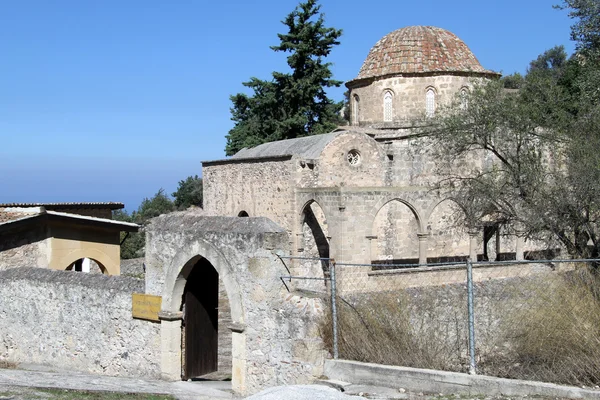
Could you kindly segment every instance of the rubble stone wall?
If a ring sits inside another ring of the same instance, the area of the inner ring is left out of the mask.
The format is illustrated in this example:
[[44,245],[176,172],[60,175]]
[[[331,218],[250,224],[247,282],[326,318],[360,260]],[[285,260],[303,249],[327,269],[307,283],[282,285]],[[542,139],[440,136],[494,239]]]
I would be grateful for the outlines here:
[[0,271],[15,268],[28,267],[32,267],[48,268],[50,252],[50,239],[45,239],[45,234],[42,229],[33,229],[29,231],[23,231],[5,235],[0,238]]
[[29,363],[76,371],[115,376],[140,376],[157,378],[160,374],[160,324],[132,318],[132,292],[144,293],[144,282],[138,279],[35,268],[18,268],[0,272],[0,359],[16,363]]
[[291,225],[290,215],[293,215],[293,181],[292,177],[294,165],[294,160],[286,161],[269,161],[242,163],[233,162],[214,165],[205,163],[203,167],[204,195],[204,210],[207,215],[236,217],[244,210],[250,217],[263,216],[274,220],[288,230]]

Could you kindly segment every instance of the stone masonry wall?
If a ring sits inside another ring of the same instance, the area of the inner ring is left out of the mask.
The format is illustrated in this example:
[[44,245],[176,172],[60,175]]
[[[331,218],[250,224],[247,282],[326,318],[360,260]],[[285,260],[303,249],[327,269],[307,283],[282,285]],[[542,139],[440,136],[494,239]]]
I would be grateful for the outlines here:
[[[295,185],[302,188],[328,188],[344,186],[346,187],[383,186],[386,161],[386,157],[383,147],[373,139],[362,133],[348,132],[338,136],[324,148],[319,159],[315,163],[313,168],[304,166],[304,162],[296,162],[296,165],[301,165],[296,169],[297,173]],[[359,156],[353,164],[348,161],[348,154],[352,151],[356,152]]]
[[145,273],[143,264],[144,262],[144,258],[136,258],[132,259],[120,259],[120,276],[126,276],[140,279],[144,279],[144,275]]
[[49,263],[50,249],[50,239],[43,239],[44,235],[41,229],[26,231],[27,232],[17,232],[0,237],[0,271],[13,268],[28,267],[33,266],[43,268],[47,268]]
[[386,91],[391,91],[393,95],[392,102],[393,109],[392,118],[393,122],[407,121],[413,118],[425,115],[426,91],[432,87],[436,95],[435,100],[436,108],[442,104],[451,102],[457,92],[463,88],[470,88],[474,82],[482,79],[463,76],[441,75],[438,76],[394,77],[377,80],[369,85],[353,88],[351,95],[358,95],[360,100],[358,121],[359,125],[368,125],[381,122],[384,118],[383,98]]
[[206,215],[237,216],[242,211],[246,211],[250,217],[263,216],[274,220],[287,229],[291,229],[293,212],[293,198],[292,169],[293,161],[266,161],[262,162],[239,163],[234,162],[214,165],[203,165],[204,195],[205,200],[204,209]]
[[144,282],[133,278],[48,270],[37,268],[19,268],[0,272],[0,359],[18,363],[30,363],[77,371],[108,375],[159,377],[160,342],[159,323],[133,319],[131,315],[131,294],[135,292],[144,293]]

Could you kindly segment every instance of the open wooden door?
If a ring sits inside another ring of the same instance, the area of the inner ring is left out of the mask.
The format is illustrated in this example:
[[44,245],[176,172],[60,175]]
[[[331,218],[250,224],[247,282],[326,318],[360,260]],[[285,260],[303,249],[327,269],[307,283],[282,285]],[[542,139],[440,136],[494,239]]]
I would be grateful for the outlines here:
[[185,347],[184,352],[185,356],[184,379],[190,379],[217,371],[218,353],[218,274],[212,265],[205,259],[201,259],[194,267],[187,279],[184,295],[184,321]]

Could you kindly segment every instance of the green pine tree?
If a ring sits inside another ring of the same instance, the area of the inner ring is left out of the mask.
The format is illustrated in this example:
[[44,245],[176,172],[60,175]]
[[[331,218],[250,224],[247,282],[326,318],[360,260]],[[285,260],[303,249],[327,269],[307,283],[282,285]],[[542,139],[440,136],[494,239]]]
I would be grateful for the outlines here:
[[323,61],[337,44],[343,31],[326,26],[317,0],[308,0],[298,5],[282,22],[288,27],[288,34],[278,34],[280,45],[271,47],[274,51],[290,53],[287,60],[291,73],[272,72],[272,80],[266,81],[254,78],[242,84],[254,92],[251,96],[241,93],[231,96],[232,103],[231,114],[235,125],[229,132],[227,136],[226,155],[232,155],[245,147],[253,147],[262,143],[278,140],[307,136],[330,131],[343,122],[339,114],[343,103],[330,100],[326,93],[326,88],[339,87],[343,82],[332,79],[331,64]]

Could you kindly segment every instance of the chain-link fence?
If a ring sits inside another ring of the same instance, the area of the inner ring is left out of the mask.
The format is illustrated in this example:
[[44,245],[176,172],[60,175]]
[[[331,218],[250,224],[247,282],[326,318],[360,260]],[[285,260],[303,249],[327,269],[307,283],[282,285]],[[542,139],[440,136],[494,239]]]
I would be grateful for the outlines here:
[[599,260],[549,260],[494,262],[463,262],[421,265],[350,264],[328,260],[325,274],[320,277],[284,277],[319,281],[330,310],[322,324],[322,334],[334,357],[375,363],[481,374],[510,378],[534,380],[582,386],[600,385],[600,287]]

